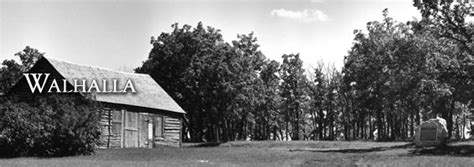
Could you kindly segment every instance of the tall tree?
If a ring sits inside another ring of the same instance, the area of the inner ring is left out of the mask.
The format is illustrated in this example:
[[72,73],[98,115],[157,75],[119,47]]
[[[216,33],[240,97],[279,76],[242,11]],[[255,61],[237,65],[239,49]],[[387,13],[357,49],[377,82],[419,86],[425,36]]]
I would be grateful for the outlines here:
[[148,59],[135,71],[141,73],[148,73],[187,111],[189,118],[189,132],[192,141],[214,141],[244,139],[250,135],[255,125],[255,115],[257,111],[257,107],[262,98],[261,94],[262,82],[258,75],[262,68],[266,59],[258,48],[257,40],[252,33],[245,35],[239,35],[237,39],[230,44],[223,41],[219,30],[210,27],[204,28],[203,24],[199,22],[196,28],[186,25],[180,28],[177,24],[172,25],[173,31],[169,33],[162,33],[156,40],[152,39],[153,48]]
[[18,64],[15,60],[12,59],[8,60],[4,60],[0,69],[0,94],[3,94],[7,92],[20,78],[22,74],[22,73],[27,71],[35,64],[37,60],[44,56],[44,53],[40,52],[36,49],[26,46],[23,50],[15,54],[15,56],[18,56],[22,64]]
[[431,47],[439,49],[433,52],[441,55],[432,60],[439,64],[437,69],[438,73],[438,79],[439,83],[445,85],[444,90],[450,94],[438,99],[438,106],[435,107],[443,114],[443,117],[447,118],[449,134],[451,134],[453,115],[455,108],[455,103],[460,102],[464,104],[471,104],[471,107],[474,107],[471,102],[474,97],[474,80],[474,24],[467,22],[465,18],[469,17],[470,11],[473,7],[466,3],[457,3],[453,1],[415,1],[414,5],[418,8],[423,17],[421,21],[417,25],[419,30],[426,31],[437,40],[438,44]]
[[317,67],[313,69],[314,71],[313,75],[311,75],[312,81],[311,83],[310,81],[308,86],[311,98],[311,105],[310,112],[313,124],[312,128],[314,128],[312,132],[313,139],[324,139],[323,130],[325,128],[324,123],[325,114],[324,111],[325,110],[324,103],[326,99],[325,99],[327,79],[325,74],[324,73],[324,63],[320,61]]
[[281,69],[280,74],[282,79],[281,90],[281,95],[283,103],[282,109],[284,113],[286,124],[285,130],[286,132],[286,136],[291,135],[291,140],[298,140],[302,139],[301,132],[305,116],[305,112],[307,108],[307,102],[309,98],[305,90],[307,82],[307,79],[304,73],[305,70],[302,67],[303,63],[298,54],[294,54],[286,55],[282,55],[283,61],[280,68]]

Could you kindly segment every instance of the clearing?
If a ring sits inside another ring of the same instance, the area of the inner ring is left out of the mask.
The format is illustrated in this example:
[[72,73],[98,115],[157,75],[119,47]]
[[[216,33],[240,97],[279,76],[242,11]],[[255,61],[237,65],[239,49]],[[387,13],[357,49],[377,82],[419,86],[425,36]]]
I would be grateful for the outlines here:
[[336,141],[238,141],[219,144],[185,144],[183,148],[165,147],[165,146],[153,149],[120,149],[98,150],[95,155],[84,156],[44,158],[32,157],[23,158],[0,159],[0,166],[431,166],[474,166],[474,141],[452,143],[443,148],[415,148],[410,142],[374,142],[354,141],[350,142]]

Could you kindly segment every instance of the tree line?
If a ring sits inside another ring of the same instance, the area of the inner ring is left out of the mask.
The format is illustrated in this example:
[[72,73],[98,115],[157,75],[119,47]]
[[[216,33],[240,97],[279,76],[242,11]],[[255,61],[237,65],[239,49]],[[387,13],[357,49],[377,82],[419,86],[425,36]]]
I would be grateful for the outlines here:
[[201,22],[194,28],[189,25],[180,26],[173,23],[171,32],[163,33],[151,41],[153,47],[148,58],[135,72],[149,74],[187,111],[186,130],[183,135],[190,141],[266,140],[344,140],[373,139],[375,130],[378,140],[405,140],[413,138],[416,126],[422,121],[433,117],[439,112],[446,120],[450,136],[461,138],[467,128],[466,117],[472,108],[474,68],[473,51],[473,24],[465,21],[470,9],[462,5],[453,5],[449,2],[435,3],[428,2],[416,5],[422,14],[422,19],[405,22],[398,22],[389,17],[388,10],[383,10],[383,20],[368,22],[365,30],[355,30],[353,45],[344,59],[344,67],[340,70],[321,62],[313,69],[305,70],[299,54],[283,54],[281,61],[269,60],[259,49],[257,39],[253,33],[238,36],[236,40],[229,43],[224,41],[219,30],[212,27],[205,27]]

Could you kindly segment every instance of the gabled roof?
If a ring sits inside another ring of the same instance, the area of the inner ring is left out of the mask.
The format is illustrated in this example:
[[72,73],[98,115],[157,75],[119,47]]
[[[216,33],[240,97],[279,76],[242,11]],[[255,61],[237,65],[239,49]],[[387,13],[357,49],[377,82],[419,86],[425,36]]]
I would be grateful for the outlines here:
[[[148,108],[169,111],[177,113],[185,114],[185,112],[162,88],[158,83],[147,74],[129,73],[110,70],[101,68],[82,65],[71,63],[50,58],[41,58],[50,63],[60,74],[63,77],[71,84],[73,84],[73,79],[84,79],[88,80],[86,85],[90,84],[89,82],[93,79],[100,81],[104,79],[108,80],[107,85],[108,89],[112,87],[112,79],[117,79],[120,86],[122,88],[129,78],[133,83],[136,90],[136,93],[129,92],[125,94],[109,93],[97,93],[95,97],[97,101],[115,104],[121,104]],[[97,82],[99,87],[103,87],[102,82]]]

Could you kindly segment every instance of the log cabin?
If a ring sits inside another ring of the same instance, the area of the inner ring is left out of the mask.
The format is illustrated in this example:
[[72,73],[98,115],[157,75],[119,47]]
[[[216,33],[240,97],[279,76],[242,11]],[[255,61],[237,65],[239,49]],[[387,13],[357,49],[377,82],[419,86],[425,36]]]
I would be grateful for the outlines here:
[[[129,80],[133,82],[135,91],[122,93],[104,93],[84,92],[74,93],[84,97],[88,94],[93,94],[95,100],[102,104],[102,114],[100,124],[101,134],[99,148],[152,148],[159,145],[181,146],[182,140],[182,128],[185,112],[161,87],[158,83],[147,74],[142,74],[121,72],[95,67],[80,65],[50,58],[42,57],[35,64],[27,73],[38,73],[49,74],[49,79],[44,78],[45,85],[50,85],[53,80],[65,80],[68,88],[74,87],[74,80],[81,79],[85,80],[90,83],[94,79],[102,80],[106,79],[115,80],[119,83],[123,83]],[[6,95],[14,95],[26,102],[35,93],[42,93],[32,91],[25,74]],[[112,87],[111,83],[101,82],[97,82],[99,87]]]

